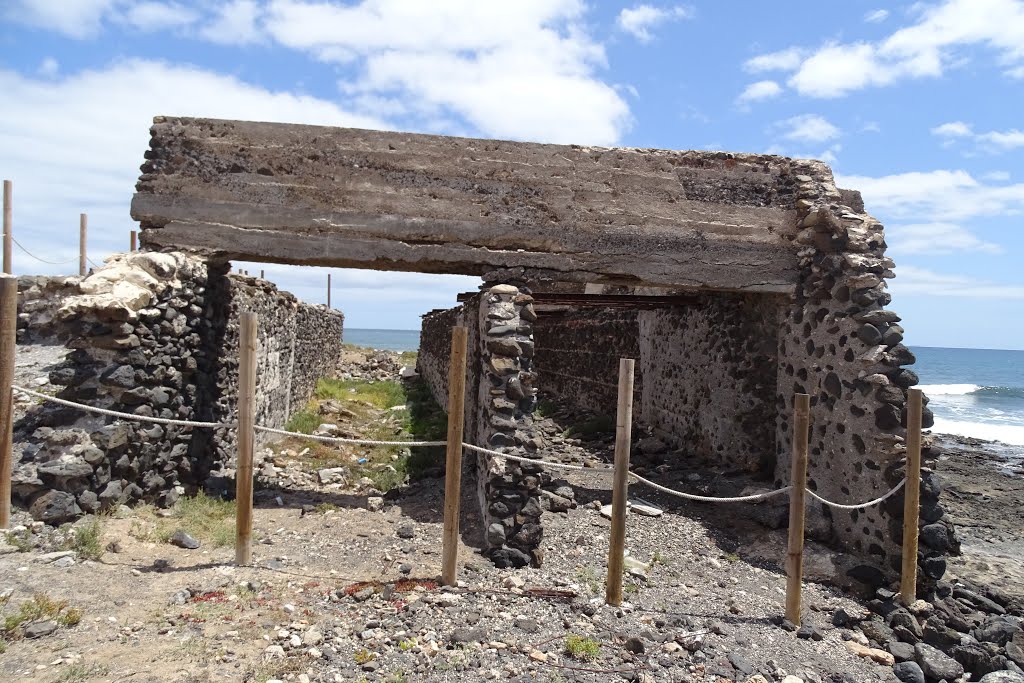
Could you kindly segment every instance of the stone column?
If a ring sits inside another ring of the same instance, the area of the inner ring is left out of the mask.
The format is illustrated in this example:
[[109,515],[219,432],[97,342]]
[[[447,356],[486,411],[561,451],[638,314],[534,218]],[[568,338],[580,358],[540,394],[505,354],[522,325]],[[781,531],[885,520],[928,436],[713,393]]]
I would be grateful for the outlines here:
[[[479,314],[481,374],[478,398],[481,418],[477,427],[478,442],[492,449],[523,457],[540,457],[541,440],[535,436],[532,414],[536,405],[533,328],[536,317],[529,289],[508,284],[497,284],[484,288]],[[539,547],[543,537],[540,498],[541,485],[551,478],[540,466],[481,455],[478,459],[478,493],[486,531],[485,536],[491,557],[497,566],[539,566],[544,558]]]

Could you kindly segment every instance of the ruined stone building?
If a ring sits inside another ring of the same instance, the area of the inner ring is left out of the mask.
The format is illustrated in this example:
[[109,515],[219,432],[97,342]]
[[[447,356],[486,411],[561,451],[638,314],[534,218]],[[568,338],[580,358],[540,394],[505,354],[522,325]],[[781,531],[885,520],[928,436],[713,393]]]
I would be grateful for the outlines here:
[[[837,189],[828,166],[818,162],[763,155],[533,144],[310,126],[157,117],[132,208],[146,249],[183,249],[220,262],[231,259],[482,276],[484,288],[456,308],[424,317],[421,368],[439,401],[446,400],[447,345],[453,323],[470,328],[466,440],[511,452],[543,458],[544,444],[531,429],[538,388],[571,402],[611,406],[617,359],[626,356],[637,359],[636,417],[678,446],[759,475],[768,483],[781,486],[788,480],[793,394],[810,393],[812,406],[809,487],[834,501],[859,502],[878,496],[902,478],[907,388],[918,382],[884,281],[894,276],[881,225],[865,211],[858,192]],[[482,455],[478,462],[480,501],[486,524],[502,524],[506,544],[527,552],[541,543],[536,467],[509,466]],[[834,511],[827,518],[834,541],[890,572],[898,566],[902,505],[898,495],[885,506],[852,513]],[[936,489],[925,482],[923,524],[941,518]],[[926,575],[942,574],[943,561],[925,547],[921,558]]]

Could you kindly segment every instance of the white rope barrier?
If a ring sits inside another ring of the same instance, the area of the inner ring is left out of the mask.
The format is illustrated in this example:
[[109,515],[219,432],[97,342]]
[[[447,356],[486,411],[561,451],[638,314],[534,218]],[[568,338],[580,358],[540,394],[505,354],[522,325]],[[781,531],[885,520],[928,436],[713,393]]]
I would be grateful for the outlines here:
[[730,497],[712,497],[686,493],[665,487],[650,481],[631,472],[629,476],[640,483],[670,495],[694,501],[715,503],[753,502],[763,500],[789,492],[793,488],[790,486],[762,493],[744,496]]
[[[115,417],[126,420],[187,427],[212,428],[232,427],[236,423],[199,422],[137,415],[81,404],[17,386],[11,385],[14,391],[46,401],[88,412]],[[340,443],[357,445],[418,447],[445,446],[447,441],[390,441],[335,437],[307,434],[256,425],[255,430],[278,435],[309,439],[326,443]],[[672,496],[700,502],[717,503],[752,502],[760,501],[790,492],[791,486],[753,495],[730,497],[715,497],[686,493],[657,484],[630,471],[629,477],[639,483]],[[614,467],[586,467],[517,456],[463,442],[462,447],[472,451],[519,462],[533,464],[551,468],[603,475],[613,474]],[[844,510],[855,510],[867,508],[881,503],[897,493],[906,483],[905,477],[892,489],[880,497],[861,504],[842,504],[829,501],[807,488],[808,495],[827,506]]]
[[146,416],[120,412],[81,404],[13,385],[13,390],[39,399],[88,412],[115,417],[127,420],[177,426],[211,428],[231,427],[235,423],[198,422]]
[[806,489],[809,495],[823,504],[837,509],[848,510],[855,510],[862,509],[876,505],[886,500],[900,490],[906,483],[907,479],[904,477],[895,487],[880,497],[865,503],[849,505],[836,503],[828,500],[818,495],[813,491]]
[[335,437],[307,434],[256,425],[254,430],[285,436],[289,436],[314,440],[326,443],[341,443],[359,445],[382,446],[405,446],[409,447],[428,446],[445,446],[447,441],[388,441]]

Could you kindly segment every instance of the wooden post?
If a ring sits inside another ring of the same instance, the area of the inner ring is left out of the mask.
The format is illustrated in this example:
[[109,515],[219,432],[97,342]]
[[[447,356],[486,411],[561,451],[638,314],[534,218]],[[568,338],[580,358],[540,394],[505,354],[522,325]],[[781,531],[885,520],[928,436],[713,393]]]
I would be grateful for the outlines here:
[[463,439],[467,344],[467,327],[455,326],[452,331],[452,338],[449,373],[448,422],[446,454],[442,574],[442,585],[453,586],[457,584],[457,568]]
[[614,465],[614,479],[612,501],[612,511],[606,587],[606,603],[615,606],[621,605],[623,598],[623,577],[625,550],[625,535],[628,493],[634,378],[634,360],[622,358],[619,365],[618,397]]
[[236,565],[251,565],[252,556],[251,533],[252,529],[253,487],[254,416],[255,406],[256,372],[257,319],[256,313],[246,312],[240,315],[240,325],[238,385],[238,412],[236,486]]
[[[331,273],[327,273],[327,307],[330,308],[331,306]],[[454,336],[453,341],[454,343]]]
[[12,196],[13,194],[12,181],[4,179],[3,186],[3,272],[11,275],[13,266],[12,262],[13,256]]
[[130,230],[130,253],[133,253],[137,251],[137,230]]
[[904,604],[908,605],[916,599],[917,567],[919,533],[920,499],[921,439],[923,404],[923,394],[920,389],[911,388],[908,393],[906,451],[906,480],[904,492],[904,508],[901,581],[900,596]]
[[83,213],[80,216],[80,238],[79,271],[79,275],[84,277],[88,273],[87,262],[87,222],[88,224],[87,214]]
[[260,279],[265,279],[265,272],[262,268],[260,271]]
[[791,470],[790,510],[788,536],[786,611],[786,618],[795,625],[801,624],[802,560],[804,539],[809,427],[809,394],[796,394],[794,404],[794,423]]
[[17,279],[10,274],[0,274],[0,528],[10,528],[11,480],[13,461],[13,394],[12,387],[14,375],[17,307]]

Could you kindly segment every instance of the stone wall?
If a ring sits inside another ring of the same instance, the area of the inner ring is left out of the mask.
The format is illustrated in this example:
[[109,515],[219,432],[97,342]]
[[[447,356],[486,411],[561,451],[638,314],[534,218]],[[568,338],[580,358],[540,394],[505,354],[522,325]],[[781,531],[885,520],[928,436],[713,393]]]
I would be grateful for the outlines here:
[[556,307],[552,309],[541,309],[535,326],[536,354],[536,369],[539,387],[544,393],[582,409],[613,417],[617,409],[619,358],[630,358],[638,360],[634,371],[634,414],[639,417],[644,384],[644,368],[640,362],[640,344],[638,334],[638,311],[631,310]]
[[[884,281],[895,276],[893,261],[885,255],[884,227],[864,211],[856,193],[839,191],[832,182],[830,170],[818,161],[792,162],[797,184],[799,284],[779,331],[779,381],[776,485],[787,483],[791,450],[791,419],[794,392],[811,395],[811,435],[807,485],[824,497],[839,502],[860,502],[876,498],[896,484],[904,475],[907,389],[918,382],[918,376],[908,368],[916,359],[904,344],[899,315],[885,308],[891,300]],[[902,535],[902,496],[894,496],[884,505],[860,511],[827,510],[836,538],[888,574],[899,570]],[[944,523],[938,500],[939,487],[926,470],[922,490],[922,524]],[[923,580],[939,579],[945,570],[944,549],[922,546],[920,559]],[[925,408],[924,428],[933,425],[931,412]]]
[[79,284],[82,278],[75,276],[19,276],[17,284],[19,297],[18,302],[17,343],[58,343],[61,329],[56,317],[56,313],[65,298],[79,293]]
[[[280,427],[285,421],[288,400],[295,406],[308,398],[317,377],[333,372],[340,356],[343,318],[340,313],[298,303],[292,295],[278,291],[271,283],[228,275],[228,265],[210,263],[178,253],[140,253],[112,256],[107,265],[77,284],[77,293],[64,299],[55,317],[71,351],[62,366],[51,372],[50,383],[65,387],[57,396],[84,404],[144,416],[211,422],[233,421],[237,385],[237,316],[240,309],[255,310],[260,316],[260,343],[258,348],[257,423]],[[38,519],[60,522],[107,505],[146,499],[169,506],[184,492],[203,486],[212,473],[226,466],[235,449],[234,430],[197,428],[125,421],[44,403],[34,408],[14,426],[21,456],[16,458],[13,486],[15,495]],[[293,331],[303,340],[293,361],[291,353]],[[21,312],[33,300],[26,295],[19,302]]]
[[778,297],[702,292],[691,305],[641,311],[638,317],[639,361],[645,379],[638,418],[669,443],[692,454],[737,469],[770,477],[774,472],[775,408],[777,347],[780,304]]

